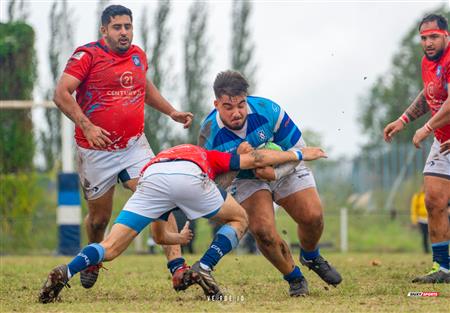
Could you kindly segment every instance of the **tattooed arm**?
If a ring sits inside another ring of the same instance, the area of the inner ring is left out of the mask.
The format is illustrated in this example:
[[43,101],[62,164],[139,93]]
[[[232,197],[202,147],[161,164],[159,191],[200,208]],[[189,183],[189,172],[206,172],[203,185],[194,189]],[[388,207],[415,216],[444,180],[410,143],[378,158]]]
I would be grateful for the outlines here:
[[442,127],[450,123],[450,97],[448,97],[438,112],[430,119],[428,121],[424,126],[417,130],[413,138],[413,143],[417,148],[421,148],[421,142],[427,138],[436,128]]
[[426,99],[424,95],[424,90],[422,90],[411,104],[407,109],[397,120],[390,123],[385,127],[384,132],[384,140],[387,142],[391,142],[393,136],[404,128],[407,123],[418,118],[428,112],[429,108],[426,102]]
[[428,105],[424,94],[424,90],[422,90],[411,104],[407,109],[402,115],[400,119],[406,123],[408,123],[420,117],[425,114],[430,110]]

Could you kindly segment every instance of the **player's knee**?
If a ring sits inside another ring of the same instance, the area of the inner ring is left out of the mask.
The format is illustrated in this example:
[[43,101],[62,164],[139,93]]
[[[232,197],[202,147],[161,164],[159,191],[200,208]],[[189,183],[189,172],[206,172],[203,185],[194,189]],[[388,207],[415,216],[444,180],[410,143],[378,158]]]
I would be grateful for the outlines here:
[[263,227],[254,227],[251,231],[253,235],[260,245],[267,247],[273,246],[276,244],[277,238],[276,234],[270,231],[268,231]]
[[161,232],[157,231],[153,231],[152,234],[152,238],[155,242],[156,244],[160,245],[164,245],[164,236]]
[[104,232],[109,222],[109,217],[101,217],[99,218],[89,219],[88,222],[91,228],[94,232]]
[[436,215],[443,214],[445,209],[447,208],[447,203],[440,194],[436,193],[427,193],[425,197],[425,202],[426,208],[430,216]]
[[312,227],[316,228],[320,228],[323,227],[323,214],[321,210],[311,210],[308,212],[309,213],[304,215],[301,221],[302,224]]

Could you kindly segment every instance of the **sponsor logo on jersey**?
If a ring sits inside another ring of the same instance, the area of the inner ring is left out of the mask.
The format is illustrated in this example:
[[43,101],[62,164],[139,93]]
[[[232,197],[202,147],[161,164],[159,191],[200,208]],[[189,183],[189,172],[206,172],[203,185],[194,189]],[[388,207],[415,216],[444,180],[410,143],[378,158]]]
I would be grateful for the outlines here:
[[138,55],[133,55],[132,58],[134,64],[139,67],[141,64],[141,63],[140,59]]
[[72,58],[79,60],[82,58],[85,53],[86,52],[80,51],[72,55]]
[[279,107],[275,104],[273,102],[272,107],[272,108],[274,112],[278,112],[279,111]]
[[120,83],[123,88],[132,88],[133,86],[133,77],[132,72],[128,71],[124,71],[126,72],[123,72],[120,78]]

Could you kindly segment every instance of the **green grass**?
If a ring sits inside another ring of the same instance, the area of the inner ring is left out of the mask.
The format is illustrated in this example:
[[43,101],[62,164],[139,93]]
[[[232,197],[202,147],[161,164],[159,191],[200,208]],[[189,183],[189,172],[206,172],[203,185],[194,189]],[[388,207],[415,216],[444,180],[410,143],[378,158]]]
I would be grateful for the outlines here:
[[[410,279],[416,274],[423,273],[430,265],[429,256],[416,254],[340,254],[326,253],[327,258],[342,272],[344,281],[338,288],[328,287],[312,272],[304,271],[309,283],[311,295],[304,298],[289,298],[286,285],[281,276],[262,256],[238,256],[232,253],[224,258],[214,273],[225,294],[232,296],[234,300],[223,303],[206,301],[198,286],[193,286],[185,292],[177,293],[171,289],[171,281],[162,256],[143,256],[125,255],[106,265],[109,270],[102,272],[98,282],[93,289],[87,290],[81,287],[78,276],[71,281],[72,288],[63,290],[61,294],[61,302],[44,305],[37,303],[37,294],[49,270],[58,264],[67,262],[69,258],[57,257],[24,257],[10,256],[1,258],[0,290],[1,294],[1,312],[224,312],[388,312],[448,312],[450,300],[450,285],[415,285],[410,283]],[[435,291],[440,293],[438,298],[415,298],[407,297],[408,291]],[[199,256],[189,256],[188,261],[192,264]],[[374,259],[380,265],[374,266]]]

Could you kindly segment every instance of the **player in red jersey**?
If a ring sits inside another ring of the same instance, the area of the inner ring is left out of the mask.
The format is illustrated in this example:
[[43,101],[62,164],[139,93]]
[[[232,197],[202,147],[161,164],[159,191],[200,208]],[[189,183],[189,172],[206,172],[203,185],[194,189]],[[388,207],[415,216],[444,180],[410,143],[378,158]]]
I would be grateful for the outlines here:
[[432,243],[433,257],[433,268],[429,273],[423,276],[416,277],[412,282],[419,283],[450,283],[449,258],[450,226],[447,214],[447,204],[450,198],[450,155],[445,153],[445,144],[450,138],[450,122],[448,116],[448,108],[450,100],[448,93],[448,85],[450,81],[450,48],[448,42],[448,24],[446,19],[440,15],[432,14],[425,17],[421,22],[419,26],[422,47],[425,55],[422,61],[422,77],[424,84],[424,88],[413,102],[399,119],[387,125],[384,131],[384,138],[387,142],[391,142],[393,136],[404,128],[406,124],[431,110],[432,119],[416,132],[413,141],[416,147],[420,147],[420,142],[433,131],[435,138],[424,169],[425,201],[429,219],[430,238]]
[[[148,67],[145,53],[138,47],[132,44],[133,34],[132,13],[129,9],[119,5],[111,5],[103,11],[101,19],[101,31],[103,38],[97,41],[78,48],[71,57],[55,89],[54,101],[61,111],[76,124],[75,135],[77,144],[78,170],[84,194],[88,204],[88,214],[85,221],[89,242],[101,242],[112,211],[112,202],[115,184],[120,180],[126,188],[135,191],[140,169],[154,155],[143,132],[144,126],[144,102],[178,122],[183,123],[185,128],[190,126],[193,117],[192,113],[176,111],[167,100],[163,98],[151,81],[145,77]],[[82,284],[86,289],[92,287],[98,276],[98,266],[89,269],[80,275]],[[181,255],[179,247],[172,247],[171,258]],[[76,91],[76,101],[71,95]]]
[[[206,150],[197,146],[185,144],[162,151],[143,168],[141,177],[136,191],[128,201],[117,218],[108,236],[100,244],[94,243],[84,247],[81,251],[70,263],[57,266],[49,274],[39,294],[39,301],[43,303],[53,302],[72,276],[90,266],[98,264],[103,261],[111,261],[122,253],[136,236],[150,223],[158,219],[166,219],[172,210],[178,207],[192,220],[202,217],[211,218],[223,225],[217,232],[210,246],[200,260],[193,265],[183,278],[200,284],[206,296],[220,300],[222,294],[211,272],[223,256],[235,248],[248,226],[248,220],[245,211],[232,196],[218,189],[214,181],[216,175],[230,171],[275,165],[292,161],[317,159],[327,156],[320,148],[306,147],[293,151],[255,150],[249,153],[240,155],[212,150]],[[186,244],[193,236],[186,225],[180,233],[168,231],[163,233],[162,240],[164,244]]]

